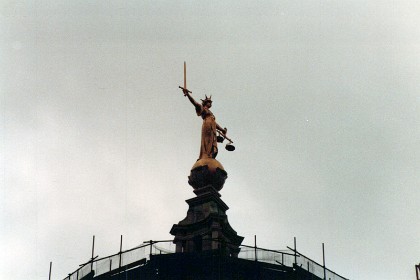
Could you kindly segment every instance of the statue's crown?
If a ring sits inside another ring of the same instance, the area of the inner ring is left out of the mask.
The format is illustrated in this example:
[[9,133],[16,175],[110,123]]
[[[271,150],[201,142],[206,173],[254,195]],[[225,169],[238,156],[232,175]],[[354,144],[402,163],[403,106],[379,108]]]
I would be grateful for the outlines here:
[[203,100],[204,99],[199,99],[204,103],[208,102],[212,103],[211,96],[212,98],[211,94],[210,97],[207,97],[207,95],[205,95],[205,99]]

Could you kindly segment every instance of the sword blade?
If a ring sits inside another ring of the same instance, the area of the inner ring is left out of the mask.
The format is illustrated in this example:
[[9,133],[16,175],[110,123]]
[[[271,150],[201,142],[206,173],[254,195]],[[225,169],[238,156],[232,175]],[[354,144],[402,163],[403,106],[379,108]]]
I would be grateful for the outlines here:
[[184,89],[187,89],[186,78],[186,63],[184,60]]

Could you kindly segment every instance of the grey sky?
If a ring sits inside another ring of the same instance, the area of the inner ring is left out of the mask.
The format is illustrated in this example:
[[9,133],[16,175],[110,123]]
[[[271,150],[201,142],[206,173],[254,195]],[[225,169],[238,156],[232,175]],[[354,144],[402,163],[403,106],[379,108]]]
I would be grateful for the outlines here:
[[420,263],[420,179],[419,86],[420,66],[420,3],[416,1],[313,1],[101,1],[1,1],[0,10],[1,171],[0,192],[0,279],[48,279],[49,262],[53,261],[53,279],[62,279],[90,257],[91,236],[96,234],[97,252],[101,257],[119,250],[119,236],[123,233],[125,250],[149,239],[168,239],[171,226],[186,216],[187,204],[183,201],[194,196],[187,182],[188,172],[198,156],[201,121],[195,114],[194,109],[178,88],[182,83],[182,63],[187,60],[188,85],[196,99],[211,94],[214,100],[213,111],[220,125],[226,127],[237,148],[233,154],[222,149],[218,157],[230,176],[220,194],[230,208],[228,214],[231,225],[252,245],[254,233],[260,246],[283,249],[297,237],[299,250],[318,261],[322,260],[321,242],[325,242],[328,267],[350,279],[414,279],[414,264]]

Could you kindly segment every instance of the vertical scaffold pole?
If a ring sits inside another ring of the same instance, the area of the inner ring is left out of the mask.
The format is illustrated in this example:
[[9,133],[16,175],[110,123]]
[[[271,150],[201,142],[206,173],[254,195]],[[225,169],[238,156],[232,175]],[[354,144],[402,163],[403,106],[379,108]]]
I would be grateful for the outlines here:
[[297,256],[296,241],[296,237],[294,237],[294,253],[295,265],[297,265]]
[[91,271],[93,271],[93,267],[94,253],[95,236],[96,235],[93,235],[92,250],[91,265]]
[[119,258],[119,268],[121,268],[122,258],[122,247],[123,237],[121,234],[120,239],[120,243]]
[[326,280],[326,271],[325,260],[325,256],[324,243],[322,243],[323,259],[323,264],[324,276],[324,280]]
[[254,246],[255,260],[256,262],[258,260],[257,255],[257,246],[256,235],[254,235]]
[[51,280],[51,276],[52,266],[52,262],[50,262],[49,273],[49,280]]
[[150,258],[151,260],[152,252],[152,246],[153,242],[154,241],[150,240]]

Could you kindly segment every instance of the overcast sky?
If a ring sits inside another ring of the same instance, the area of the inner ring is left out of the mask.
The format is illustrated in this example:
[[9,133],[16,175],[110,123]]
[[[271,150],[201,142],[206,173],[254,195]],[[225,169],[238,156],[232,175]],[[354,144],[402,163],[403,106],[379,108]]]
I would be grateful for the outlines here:
[[253,237],[257,234],[258,246],[281,250],[293,245],[293,237],[297,237],[298,250],[317,261],[322,263],[322,243],[325,243],[327,267],[350,279],[415,279],[414,265],[420,263],[420,112],[420,4],[417,0],[381,1],[286,0],[266,1],[13,1],[3,0],[0,4],[1,177],[0,184],[0,279],[48,279],[49,261],[53,262],[53,279],[62,279],[90,257],[92,235],[96,235],[96,253],[105,256],[119,251],[120,234],[124,236],[124,250],[148,240],[172,239],[168,230],[186,216],[186,200],[194,196],[186,178],[199,153],[201,120],[178,87],[183,84],[183,62],[187,60],[188,86],[196,99],[212,94],[213,113],[235,143],[237,151],[230,153],[221,147],[218,158],[230,176],[220,194],[230,208],[227,212],[231,226],[245,238],[243,244],[253,244]]

